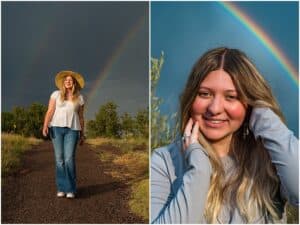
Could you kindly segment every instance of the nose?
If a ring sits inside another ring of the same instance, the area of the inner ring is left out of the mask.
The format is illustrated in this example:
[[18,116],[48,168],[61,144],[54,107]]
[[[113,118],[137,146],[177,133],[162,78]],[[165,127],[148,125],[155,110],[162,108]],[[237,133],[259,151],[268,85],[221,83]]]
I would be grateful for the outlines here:
[[216,115],[222,113],[224,109],[224,107],[222,99],[220,96],[214,96],[211,100],[211,101],[208,106],[207,109],[208,112],[212,115]]

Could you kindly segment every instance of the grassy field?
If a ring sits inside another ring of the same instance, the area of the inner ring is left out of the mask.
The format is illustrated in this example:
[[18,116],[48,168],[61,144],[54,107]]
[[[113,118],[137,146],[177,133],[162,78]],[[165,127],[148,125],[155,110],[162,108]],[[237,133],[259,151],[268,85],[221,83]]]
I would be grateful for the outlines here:
[[103,151],[99,153],[101,161],[106,162],[112,162],[116,168],[112,171],[109,171],[109,175],[119,180],[126,181],[131,187],[131,194],[129,202],[129,206],[131,211],[140,216],[146,220],[148,220],[149,216],[149,181],[148,160],[149,156],[148,149],[148,139],[140,139],[138,138],[124,139],[96,138],[98,139],[88,139],[87,143],[95,147],[101,146],[103,147],[107,146],[112,147],[118,152],[107,151]]
[[35,138],[27,138],[23,137],[23,136],[10,134],[2,133],[2,151],[1,153],[2,157],[1,166],[2,172],[2,176],[5,176],[16,171],[19,167],[21,164],[21,159],[23,152],[30,148],[33,145],[39,144],[42,141]]
[[290,205],[291,204],[287,204],[286,209],[287,219],[287,223],[290,224],[299,224],[299,207],[295,207]]

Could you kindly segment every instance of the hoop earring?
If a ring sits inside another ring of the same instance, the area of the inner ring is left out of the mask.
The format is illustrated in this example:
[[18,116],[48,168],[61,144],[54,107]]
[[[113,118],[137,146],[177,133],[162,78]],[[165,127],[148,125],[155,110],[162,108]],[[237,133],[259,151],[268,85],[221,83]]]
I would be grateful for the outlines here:
[[246,138],[249,134],[249,130],[248,123],[245,123],[243,127],[243,139],[247,139]]

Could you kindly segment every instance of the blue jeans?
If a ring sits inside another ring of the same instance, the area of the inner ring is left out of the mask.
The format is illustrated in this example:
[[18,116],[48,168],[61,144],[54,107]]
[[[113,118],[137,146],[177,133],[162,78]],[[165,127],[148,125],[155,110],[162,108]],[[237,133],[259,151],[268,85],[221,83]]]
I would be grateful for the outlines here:
[[56,180],[57,190],[63,192],[69,192],[76,193],[76,175],[75,154],[76,148],[79,137],[79,131],[75,130],[71,130],[70,128],[66,127],[50,127],[50,135],[54,147],[56,167]]

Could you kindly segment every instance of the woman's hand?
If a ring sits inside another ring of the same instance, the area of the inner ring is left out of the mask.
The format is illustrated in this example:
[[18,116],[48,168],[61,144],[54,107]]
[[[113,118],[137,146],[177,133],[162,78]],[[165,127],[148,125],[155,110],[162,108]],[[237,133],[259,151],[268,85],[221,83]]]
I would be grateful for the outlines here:
[[183,137],[183,146],[185,150],[187,149],[189,145],[194,143],[198,143],[199,133],[199,125],[198,121],[194,122],[192,118],[190,118],[185,128],[184,134]]
[[49,132],[49,128],[48,127],[49,123],[51,120],[53,116],[55,109],[56,105],[54,104],[56,104],[56,100],[55,99],[50,97],[50,98],[47,111],[45,117],[44,121],[43,128],[42,132],[44,137],[47,137]]
[[85,141],[85,137],[83,132],[80,132],[80,134],[79,145],[83,145]]
[[46,126],[44,126],[42,132],[44,137],[47,137],[49,130],[50,129]]

